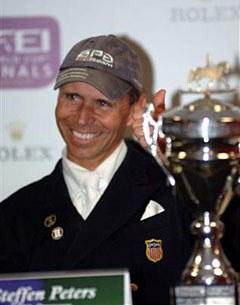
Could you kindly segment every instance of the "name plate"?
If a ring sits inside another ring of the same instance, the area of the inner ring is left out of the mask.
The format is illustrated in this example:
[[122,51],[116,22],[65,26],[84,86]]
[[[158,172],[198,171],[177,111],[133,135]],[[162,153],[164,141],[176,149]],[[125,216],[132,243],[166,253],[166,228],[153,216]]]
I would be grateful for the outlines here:
[[211,305],[238,305],[238,295],[237,291],[238,289],[237,285],[212,285],[208,286],[200,285],[181,285],[176,287],[172,290],[172,294],[171,304],[178,305],[204,305],[202,304]]
[[132,305],[131,291],[130,286],[130,276],[127,270],[106,270],[102,271],[72,272],[59,272],[27,274],[15,275],[0,275],[0,304],[9,305],[42,305],[46,304],[69,305]]

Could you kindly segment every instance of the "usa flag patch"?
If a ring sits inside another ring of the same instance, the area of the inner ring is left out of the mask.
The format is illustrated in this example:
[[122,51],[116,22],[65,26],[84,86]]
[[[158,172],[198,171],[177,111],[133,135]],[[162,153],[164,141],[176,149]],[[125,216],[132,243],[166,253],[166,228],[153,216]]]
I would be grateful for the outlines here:
[[149,260],[155,263],[161,260],[163,256],[162,241],[162,240],[155,239],[151,239],[149,240],[145,240],[146,248],[146,255]]

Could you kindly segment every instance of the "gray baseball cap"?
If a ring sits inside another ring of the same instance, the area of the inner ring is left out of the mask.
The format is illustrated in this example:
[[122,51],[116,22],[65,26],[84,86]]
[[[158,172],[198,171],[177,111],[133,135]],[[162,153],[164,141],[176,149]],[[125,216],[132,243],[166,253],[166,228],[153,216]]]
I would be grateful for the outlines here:
[[140,94],[143,89],[143,71],[141,61],[136,52],[123,40],[113,35],[103,35],[85,39],[79,42],[72,47],[61,64],[54,88],[54,90],[65,84],[71,82],[85,82],[93,86],[110,99],[115,99],[123,97],[133,86]]

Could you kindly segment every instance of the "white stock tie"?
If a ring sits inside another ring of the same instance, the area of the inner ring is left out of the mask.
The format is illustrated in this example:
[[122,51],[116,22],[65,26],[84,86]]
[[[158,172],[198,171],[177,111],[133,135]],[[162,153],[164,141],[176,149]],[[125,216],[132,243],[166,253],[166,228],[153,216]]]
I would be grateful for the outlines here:
[[98,200],[100,198],[99,183],[99,176],[96,174],[95,173],[91,174],[87,173],[83,179],[84,194],[85,196],[83,207],[83,214],[87,217],[90,213]]

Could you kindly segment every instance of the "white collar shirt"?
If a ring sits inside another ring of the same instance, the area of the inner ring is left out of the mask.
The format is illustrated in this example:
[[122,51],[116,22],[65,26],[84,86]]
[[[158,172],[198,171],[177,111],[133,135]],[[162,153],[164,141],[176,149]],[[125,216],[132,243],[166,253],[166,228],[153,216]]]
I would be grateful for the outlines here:
[[[69,160],[66,155],[66,147],[63,151],[62,158],[63,170],[63,174],[69,193],[71,199],[73,204],[81,216],[82,216],[85,220],[94,208],[99,199],[106,189],[115,173],[123,161],[126,155],[127,151],[127,147],[124,141],[122,141],[110,156],[99,165],[95,170],[91,171]],[[91,197],[87,196],[90,188],[85,186],[92,184],[96,177],[97,182],[96,190],[92,189],[90,191]]]

